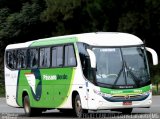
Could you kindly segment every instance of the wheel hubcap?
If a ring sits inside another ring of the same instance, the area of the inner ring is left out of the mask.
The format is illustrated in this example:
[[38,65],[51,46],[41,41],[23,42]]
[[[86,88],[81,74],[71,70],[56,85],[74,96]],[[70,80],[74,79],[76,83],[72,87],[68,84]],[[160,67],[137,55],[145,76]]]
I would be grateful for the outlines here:
[[80,100],[77,100],[76,103],[76,111],[78,115],[81,113],[81,104]]
[[29,103],[26,99],[25,101],[24,106],[26,113],[29,113]]

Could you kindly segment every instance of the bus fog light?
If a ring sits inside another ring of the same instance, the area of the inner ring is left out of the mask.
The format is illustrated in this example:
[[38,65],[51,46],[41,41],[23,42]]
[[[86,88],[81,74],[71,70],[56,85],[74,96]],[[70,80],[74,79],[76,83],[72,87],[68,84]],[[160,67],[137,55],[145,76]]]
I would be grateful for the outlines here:
[[152,100],[148,100],[150,101],[147,103],[151,104],[152,102]]

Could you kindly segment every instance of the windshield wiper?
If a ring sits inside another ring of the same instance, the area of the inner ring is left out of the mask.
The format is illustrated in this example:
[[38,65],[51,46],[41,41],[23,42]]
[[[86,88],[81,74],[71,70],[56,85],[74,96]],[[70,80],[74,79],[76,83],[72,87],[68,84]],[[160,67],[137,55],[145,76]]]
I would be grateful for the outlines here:
[[134,81],[138,88],[140,84],[140,81],[129,68],[126,63],[126,61],[124,61],[124,63],[126,70],[125,72],[130,74],[130,75]]
[[118,80],[121,75],[121,74],[123,71],[125,67],[123,63],[121,70],[120,70],[116,79],[112,87],[112,88],[115,87]]
[[[126,64],[126,61],[124,61],[121,69],[118,74],[118,76],[115,81],[112,87],[115,87],[117,82],[118,82],[119,78],[120,77],[122,72],[124,71],[125,75],[127,75],[128,72],[130,76],[131,76],[137,87],[139,87],[140,83],[140,81],[128,67]],[[125,76],[126,79],[127,77],[129,76]],[[126,83],[126,85],[127,85],[127,84]]]

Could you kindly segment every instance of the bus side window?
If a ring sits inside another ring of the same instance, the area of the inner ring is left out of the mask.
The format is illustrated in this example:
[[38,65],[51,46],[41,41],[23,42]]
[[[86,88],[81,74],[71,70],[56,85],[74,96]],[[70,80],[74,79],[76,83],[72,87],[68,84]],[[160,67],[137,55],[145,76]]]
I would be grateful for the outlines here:
[[24,49],[19,49],[17,52],[17,62],[18,60],[17,64],[17,68],[26,68],[26,50]]
[[59,46],[58,48],[57,46],[57,67],[59,67],[63,66],[63,46]]
[[40,67],[50,67],[50,48],[41,48],[40,51]]
[[69,45],[65,46],[65,66],[76,66],[76,60],[75,56],[74,49],[73,45]]
[[27,63],[29,68],[37,68],[38,66],[38,49],[29,49],[27,55],[28,53],[28,58],[27,56],[28,60],[27,61],[29,62]]
[[57,62],[56,64],[57,60],[56,62],[57,56],[56,47],[53,47],[52,50],[52,67],[56,67],[56,66]]
[[63,65],[63,46],[55,46],[57,47],[53,47],[52,50],[52,67],[62,67]]
[[17,51],[15,50],[13,50],[13,69],[16,69],[17,67]]
[[11,51],[7,51],[6,54],[6,63],[9,68],[13,69],[13,57],[12,59],[13,55],[13,52]]
[[17,64],[17,51],[15,50],[10,50],[12,51],[7,51],[6,56],[6,58],[7,66],[12,69],[16,69],[17,67],[16,68]]

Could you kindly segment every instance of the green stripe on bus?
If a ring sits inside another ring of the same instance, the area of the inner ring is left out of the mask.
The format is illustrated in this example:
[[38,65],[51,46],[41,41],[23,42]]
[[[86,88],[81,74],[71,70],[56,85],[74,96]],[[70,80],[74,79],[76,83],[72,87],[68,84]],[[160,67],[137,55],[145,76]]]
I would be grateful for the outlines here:
[[142,88],[130,89],[114,89],[104,88],[100,88],[100,91],[103,93],[105,93],[113,95],[126,95],[130,94],[131,95],[135,95],[139,94],[144,93],[151,90],[151,86],[149,84],[148,86],[140,87]]
[[76,37],[64,38],[55,38],[51,37],[53,38],[47,38],[42,40],[38,40],[33,42],[30,47],[41,46],[51,45],[62,44],[69,43],[73,43],[77,41],[77,38]]

